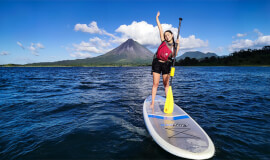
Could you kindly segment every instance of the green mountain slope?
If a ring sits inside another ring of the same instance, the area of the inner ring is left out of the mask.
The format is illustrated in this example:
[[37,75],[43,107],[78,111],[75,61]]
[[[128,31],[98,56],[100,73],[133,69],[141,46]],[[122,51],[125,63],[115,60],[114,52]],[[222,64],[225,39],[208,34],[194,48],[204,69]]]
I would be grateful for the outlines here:
[[219,57],[214,53],[209,53],[211,52],[206,53],[206,54],[199,51],[195,51],[193,52],[186,52],[182,55],[176,58],[178,59],[175,60],[179,61],[181,59],[186,59],[184,58],[189,57],[190,59],[194,58],[199,60],[200,59],[204,58],[209,57],[209,58],[213,56],[215,57]]

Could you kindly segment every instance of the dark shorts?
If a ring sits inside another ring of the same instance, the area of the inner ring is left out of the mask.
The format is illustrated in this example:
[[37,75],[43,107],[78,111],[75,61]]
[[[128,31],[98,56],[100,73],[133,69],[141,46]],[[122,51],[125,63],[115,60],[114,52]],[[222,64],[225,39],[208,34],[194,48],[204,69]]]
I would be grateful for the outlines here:
[[168,62],[163,63],[158,61],[158,59],[153,59],[152,66],[152,72],[158,73],[161,74],[162,72],[162,75],[167,74],[169,74],[171,69],[171,64],[172,63]]

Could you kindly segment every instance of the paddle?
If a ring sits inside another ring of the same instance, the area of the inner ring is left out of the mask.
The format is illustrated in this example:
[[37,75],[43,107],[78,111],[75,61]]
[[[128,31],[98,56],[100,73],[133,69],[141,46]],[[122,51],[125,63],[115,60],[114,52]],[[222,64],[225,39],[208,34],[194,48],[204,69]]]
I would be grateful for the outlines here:
[[[171,69],[170,78],[171,78],[170,81],[169,87],[166,98],[164,110],[165,113],[172,113],[174,108],[174,100],[172,90],[172,80],[174,76],[175,70],[175,66],[174,68],[176,56],[176,48],[178,47],[175,47],[174,50],[175,53],[174,54],[173,65]],[[182,18],[179,18],[179,23],[178,30],[177,39],[179,39],[180,29]],[[178,44],[175,45],[178,46]]]

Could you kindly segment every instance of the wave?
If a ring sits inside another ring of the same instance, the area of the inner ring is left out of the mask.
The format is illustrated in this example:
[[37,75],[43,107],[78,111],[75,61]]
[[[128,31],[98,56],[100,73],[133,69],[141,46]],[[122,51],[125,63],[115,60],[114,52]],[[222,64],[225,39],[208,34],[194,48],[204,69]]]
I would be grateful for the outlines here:
[[114,123],[122,127],[123,128],[127,129],[129,132],[134,133],[141,136],[148,137],[149,137],[149,135],[146,130],[147,129],[135,126],[129,122],[121,118],[119,118],[115,116],[110,116],[110,118],[112,121]]
[[82,89],[80,90],[92,89],[99,88],[97,86],[85,85],[80,85],[73,88],[76,89]]

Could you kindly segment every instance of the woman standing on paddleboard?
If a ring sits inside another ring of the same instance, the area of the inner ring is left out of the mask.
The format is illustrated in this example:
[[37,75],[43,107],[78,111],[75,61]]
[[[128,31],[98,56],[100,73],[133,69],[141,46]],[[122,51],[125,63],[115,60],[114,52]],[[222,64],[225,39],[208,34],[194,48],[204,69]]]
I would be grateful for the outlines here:
[[[160,79],[160,75],[162,72],[163,84],[165,89],[165,93],[167,96],[167,92],[169,88],[169,84],[171,65],[171,61],[172,57],[176,57],[177,54],[179,49],[179,39],[176,40],[176,44],[174,41],[174,36],[172,32],[173,31],[168,30],[164,32],[160,23],[159,18],[160,12],[158,12],[156,18],[157,23],[160,35],[161,42],[162,42],[157,51],[153,60],[152,65],[153,80],[152,95],[152,100],[151,107],[154,108],[154,102],[156,94]],[[177,47],[176,52],[175,51],[175,47],[176,49]],[[175,45],[178,44],[177,46]]]

